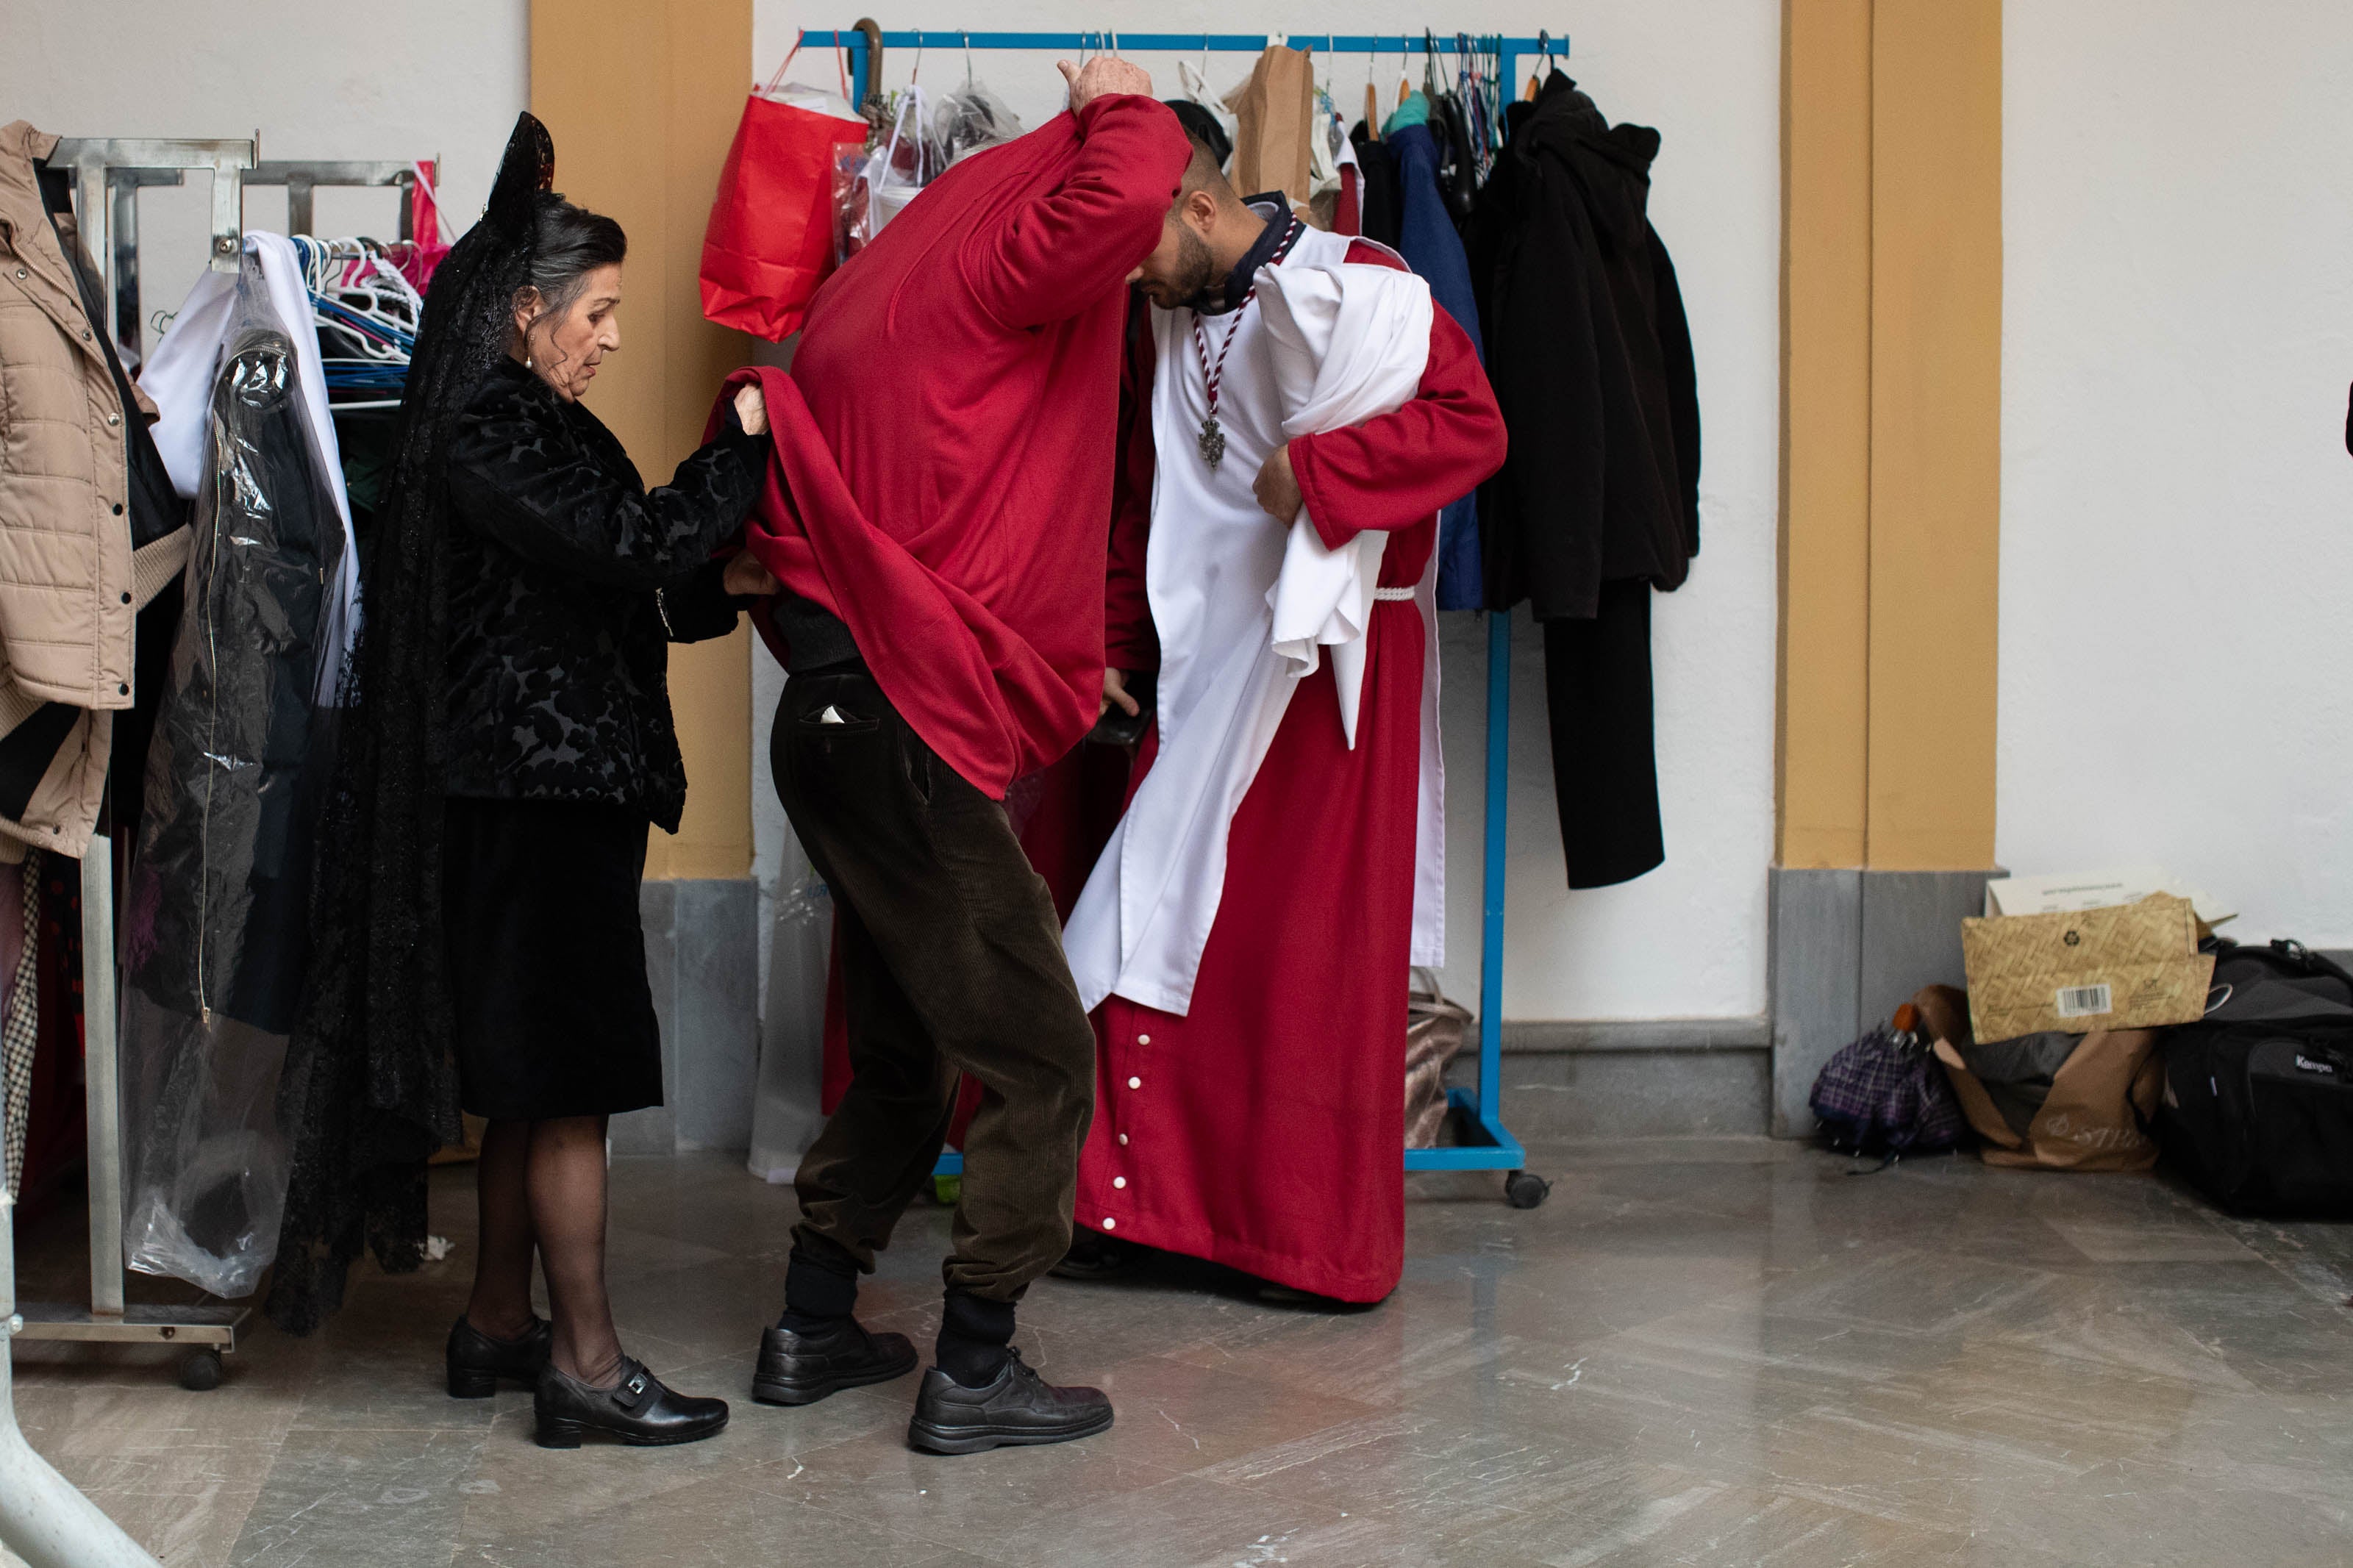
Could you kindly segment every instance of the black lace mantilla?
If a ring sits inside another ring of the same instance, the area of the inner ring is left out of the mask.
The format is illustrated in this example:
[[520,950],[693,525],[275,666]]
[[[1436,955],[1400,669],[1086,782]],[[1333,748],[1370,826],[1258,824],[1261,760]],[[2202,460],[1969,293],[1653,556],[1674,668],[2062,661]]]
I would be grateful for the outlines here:
[[448,583],[444,540],[450,437],[474,391],[507,351],[512,296],[526,278],[536,201],[554,183],[553,141],[537,119],[522,113],[511,138],[483,218],[458,241],[435,272],[407,377],[387,499],[364,568],[365,594],[336,782],[324,827],[314,927],[319,941],[281,1079],[279,1113],[291,1142],[290,1184],[268,1314],[286,1330],[305,1333],[341,1301],[348,1267],[369,1246],[388,1271],[416,1268],[426,1236],[425,1159],[437,1145],[460,1137],[439,909],[443,778],[448,757],[445,704]]

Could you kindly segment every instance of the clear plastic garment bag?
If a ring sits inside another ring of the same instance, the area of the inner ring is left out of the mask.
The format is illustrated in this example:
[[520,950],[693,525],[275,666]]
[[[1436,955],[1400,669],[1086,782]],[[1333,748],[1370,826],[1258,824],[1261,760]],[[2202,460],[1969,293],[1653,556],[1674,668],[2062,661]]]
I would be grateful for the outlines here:
[[332,766],[335,710],[322,702],[322,663],[335,658],[331,624],[345,541],[331,476],[304,414],[295,347],[248,253],[212,394],[182,619],[147,766],[144,820],[121,923],[122,1107],[126,1157],[125,1257],[132,1268],[181,1278],[225,1298],[249,1294],[274,1256],[285,1194],[287,1145],[276,1116],[278,1082],[301,985],[314,837]]

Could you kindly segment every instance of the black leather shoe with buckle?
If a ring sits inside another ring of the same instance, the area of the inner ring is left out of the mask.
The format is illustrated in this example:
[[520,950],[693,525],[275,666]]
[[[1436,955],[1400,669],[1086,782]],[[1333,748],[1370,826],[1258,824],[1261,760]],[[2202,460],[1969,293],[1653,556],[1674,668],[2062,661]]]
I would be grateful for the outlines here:
[[551,1364],[542,1371],[535,1391],[536,1440],[543,1448],[577,1448],[586,1432],[604,1433],[628,1446],[663,1446],[690,1443],[715,1436],[728,1425],[729,1408],[723,1400],[686,1396],[671,1392],[641,1363],[624,1355],[619,1384],[610,1389],[596,1388],[567,1375]]
[[534,1387],[541,1369],[547,1363],[552,1342],[552,1326],[534,1316],[532,1329],[515,1340],[501,1341],[483,1334],[462,1314],[452,1326],[445,1351],[448,1393],[456,1399],[491,1398],[501,1378]]
[[903,1376],[917,1366],[917,1355],[908,1337],[892,1332],[871,1333],[846,1316],[826,1329],[804,1333],[773,1327],[764,1331],[752,1390],[755,1401],[787,1405],[806,1405],[843,1389],[885,1382]]
[[925,1372],[908,1433],[912,1447],[942,1455],[974,1454],[1000,1447],[1051,1444],[1086,1437],[1111,1428],[1114,1415],[1108,1396],[1094,1387],[1059,1387],[1049,1384],[1012,1349],[997,1380],[981,1389],[965,1388],[935,1365]]

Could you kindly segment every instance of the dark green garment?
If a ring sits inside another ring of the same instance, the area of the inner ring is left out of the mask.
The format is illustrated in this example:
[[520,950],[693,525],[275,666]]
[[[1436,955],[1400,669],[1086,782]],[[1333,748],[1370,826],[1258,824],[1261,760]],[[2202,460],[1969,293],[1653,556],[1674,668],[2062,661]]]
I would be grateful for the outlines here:
[[965,1137],[962,1193],[944,1276],[950,1289],[1009,1302],[1069,1249],[1079,1157],[1094,1108],[1095,1040],[1062,951],[1060,921],[1048,887],[1030,865],[1004,808],[945,765],[890,705],[871,675],[857,668],[789,679],[771,733],[774,776],[794,829],[835,900],[854,1080],[797,1172],[802,1217],[796,1242],[829,1244],[869,1272],[902,1212],[929,1178],[948,1128],[961,1073],[971,1072],[986,1089]]

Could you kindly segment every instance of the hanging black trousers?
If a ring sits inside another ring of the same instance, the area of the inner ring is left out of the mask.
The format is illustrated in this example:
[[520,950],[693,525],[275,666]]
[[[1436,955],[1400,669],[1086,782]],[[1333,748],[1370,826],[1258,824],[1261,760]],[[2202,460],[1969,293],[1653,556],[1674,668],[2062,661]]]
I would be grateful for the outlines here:
[[1654,749],[1651,626],[1651,584],[1647,578],[1605,582],[1599,587],[1598,613],[1592,619],[1556,619],[1545,622],[1549,727],[1560,825],[1570,888],[1589,889],[1616,885],[1641,876],[1664,862],[1664,848]]

